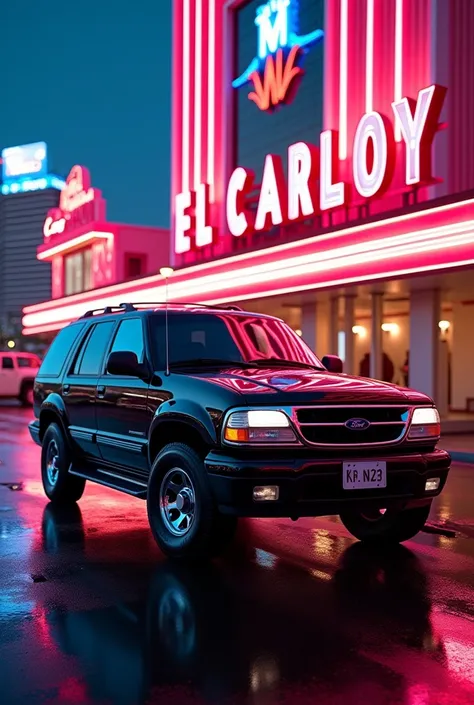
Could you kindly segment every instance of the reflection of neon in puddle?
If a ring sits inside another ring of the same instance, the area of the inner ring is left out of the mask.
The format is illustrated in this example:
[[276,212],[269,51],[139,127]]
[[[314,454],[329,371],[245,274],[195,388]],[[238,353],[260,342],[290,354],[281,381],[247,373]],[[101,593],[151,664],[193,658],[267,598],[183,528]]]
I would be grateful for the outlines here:
[[467,680],[474,683],[474,647],[451,639],[444,639],[443,642],[448,668],[452,672],[458,677],[463,680]]
[[273,569],[276,565],[278,560],[276,556],[272,554],[260,549],[256,549],[255,553],[256,559],[257,564],[263,567]]
[[273,689],[280,680],[280,672],[277,660],[271,655],[260,655],[252,664],[250,670],[250,687],[252,692],[256,693],[264,690]]
[[315,569],[314,569],[310,571],[311,575],[316,578],[321,580],[328,581],[332,580],[332,574],[327,572]]

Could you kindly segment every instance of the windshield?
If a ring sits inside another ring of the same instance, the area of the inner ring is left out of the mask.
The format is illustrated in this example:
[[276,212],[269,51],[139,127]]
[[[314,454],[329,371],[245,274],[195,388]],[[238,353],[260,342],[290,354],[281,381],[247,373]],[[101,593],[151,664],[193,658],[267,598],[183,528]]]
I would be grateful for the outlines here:
[[[295,332],[283,322],[277,319],[260,317],[249,314],[210,314],[205,312],[181,313],[170,311],[168,316],[169,320],[169,356],[170,366],[177,366],[187,363],[198,366],[206,365],[248,367],[249,363],[260,366],[267,364],[274,366],[280,359],[287,367],[293,361],[297,367],[306,366],[324,369],[322,363]],[[157,369],[165,369],[165,315],[161,312],[151,317],[151,333]]]

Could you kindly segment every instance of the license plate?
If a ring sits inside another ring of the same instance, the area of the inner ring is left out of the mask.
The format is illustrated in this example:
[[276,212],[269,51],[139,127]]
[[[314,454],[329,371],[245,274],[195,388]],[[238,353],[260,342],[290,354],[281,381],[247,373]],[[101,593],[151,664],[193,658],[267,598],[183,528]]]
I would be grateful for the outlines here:
[[378,488],[385,488],[387,485],[386,466],[386,462],[375,461],[373,462],[347,462],[343,463],[343,488],[347,490]]

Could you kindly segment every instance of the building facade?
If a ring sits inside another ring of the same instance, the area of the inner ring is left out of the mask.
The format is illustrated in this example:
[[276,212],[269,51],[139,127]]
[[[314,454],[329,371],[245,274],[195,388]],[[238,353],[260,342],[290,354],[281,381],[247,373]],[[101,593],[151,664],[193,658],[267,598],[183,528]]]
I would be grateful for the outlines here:
[[39,335],[46,334],[48,338],[63,325],[72,319],[62,305],[64,301],[73,302],[94,298],[97,292],[117,283],[136,281],[147,275],[156,275],[160,268],[169,261],[169,231],[164,229],[108,222],[106,215],[106,202],[100,190],[93,186],[89,171],[85,166],[74,165],[69,173],[57,203],[44,214],[40,225],[41,241],[36,250],[37,261],[48,263],[52,271],[51,284],[42,304],[26,307],[24,311],[57,311],[59,318],[40,325],[23,327],[26,335]]
[[21,333],[22,307],[51,297],[51,269],[50,265],[37,259],[36,250],[41,241],[43,223],[47,212],[58,204],[60,190],[65,182],[47,172],[47,146],[43,143],[36,143],[2,150],[2,176],[0,200],[0,328],[2,338],[17,338]]
[[[443,413],[473,411],[474,379],[469,370],[467,333],[474,323],[474,132],[471,125],[474,114],[474,4],[469,0],[269,0],[175,0],[173,50],[172,205],[171,263],[175,270],[168,287],[171,299],[206,303],[235,302],[284,317],[319,354],[340,352],[348,373],[368,372],[371,376],[414,386],[432,395]],[[25,310],[24,331],[57,326],[81,313],[84,307],[133,299],[162,300],[164,281],[158,276],[100,290],[79,299],[64,298]]]

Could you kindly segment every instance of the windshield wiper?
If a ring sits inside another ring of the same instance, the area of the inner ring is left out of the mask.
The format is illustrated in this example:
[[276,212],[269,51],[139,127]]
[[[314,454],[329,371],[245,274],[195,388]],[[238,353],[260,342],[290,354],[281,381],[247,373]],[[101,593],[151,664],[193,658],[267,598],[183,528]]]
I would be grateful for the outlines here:
[[270,358],[254,359],[247,361],[251,364],[257,366],[282,367],[293,367],[311,369],[315,370],[324,371],[326,368],[298,361],[294,361],[272,357]]
[[170,367],[193,367],[206,366],[213,367],[211,366],[220,367],[237,367],[248,368],[254,366],[244,361],[232,361],[227,359],[211,358],[196,358],[194,359],[189,359],[170,362]]

